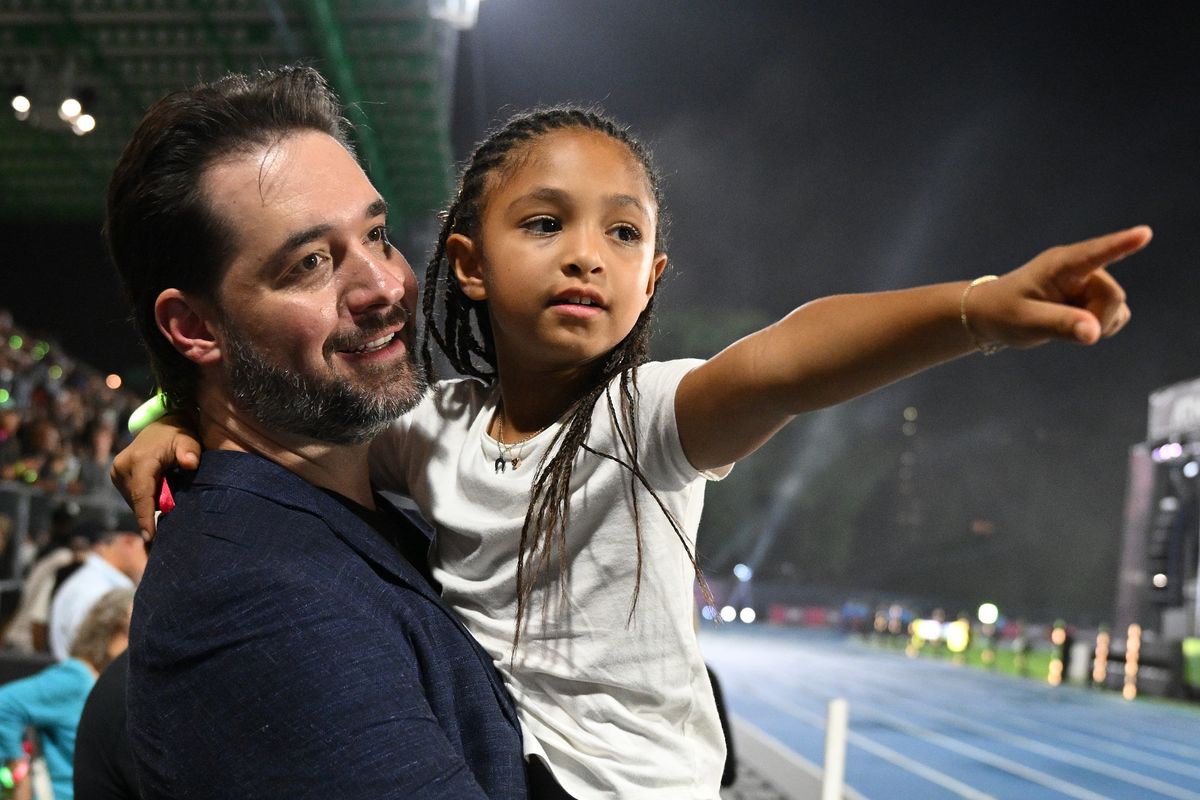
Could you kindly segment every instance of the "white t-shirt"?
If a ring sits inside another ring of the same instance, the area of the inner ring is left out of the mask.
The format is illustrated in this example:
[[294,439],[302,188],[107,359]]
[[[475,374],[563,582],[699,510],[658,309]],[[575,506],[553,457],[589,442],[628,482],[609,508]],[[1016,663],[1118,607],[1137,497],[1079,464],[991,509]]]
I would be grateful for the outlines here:
[[[580,450],[572,475],[564,589],[559,593],[557,557],[531,597],[531,608],[513,661],[512,644],[516,615],[516,567],[520,536],[539,463],[561,425],[553,425],[511,452],[522,459],[518,469],[495,470],[500,445],[486,433],[498,400],[497,391],[474,379],[440,382],[418,406],[375,440],[371,448],[372,477],[378,487],[409,494],[436,530],[430,563],[446,600],[493,658],[518,706],[526,754],[544,758],[562,787],[573,796],[712,800],[717,797],[726,748],[694,627],[694,571],[683,545],[653,498],[638,487],[643,557],[640,593],[631,619],[630,612],[636,578],[637,550],[629,471],[610,460]],[[717,476],[693,469],[682,450],[676,425],[674,400],[678,382],[699,360],[644,364],[637,372],[640,468],[679,524],[693,553],[706,480]],[[595,406],[587,445],[600,452],[625,457],[603,394]],[[617,379],[608,388],[618,420],[621,412]]]
[[105,594],[113,589],[124,588],[132,589],[135,585],[133,581],[106,561],[97,552],[88,553],[85,563],[61,585],[53,600],[49,622],[49,635],[51,650],[55,657],[61,661],[69,657],[69,652],[79,627],[95,603]]

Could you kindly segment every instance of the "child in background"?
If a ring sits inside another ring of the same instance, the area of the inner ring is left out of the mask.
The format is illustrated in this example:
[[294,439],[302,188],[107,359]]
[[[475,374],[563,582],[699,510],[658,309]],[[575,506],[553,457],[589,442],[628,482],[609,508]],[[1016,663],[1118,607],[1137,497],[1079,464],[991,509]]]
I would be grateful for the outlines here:
[[[667,265],[659,181],[647,151],[622,127],[588,109],[550,108],[515,117],[478,146],[461,179],[425,278],[422,358],[432,372],[435,345],[464,377],[436,383],[422,403],[371,444],[372,476],[377,488],[409,494],[436,530],[430,565],[447,601],[490,654],[518,705],[534,785],[548,772],[569,797],[717,798],[725,746],[693,626],[694,545],[706,480],[720,478],[800,413],[841,402],[971,351],[1035,346],[1056,338],[1089,345],[1120,330],[1130,317],[1124,294],[1105,266],[1146,246],[1151,231],[1140,227],[1044,252],[1012,273],[898,291],[824,298],[801,306],[777,323],[735,343],[711,359],[648,362],[647,344],[655,289]],[[149,428],[116,462],[131,497],[148,498],[164,463],[194,467],[200,446],[181,429],[162,422]],[[153,510],[144,498],[136,509],[148,530]]]
[[[82,621],[70,646],[69,657],[31,676],[0,686],[0,760],[0,797],[21,797],[28,786],[19,786],[27,773],[23,741],[29,728],[36,734],[49,776],[53,797],[59,800],[70,800],[73,796],[73,762],[77,729],[86,699],[98,676],[127,646],[134,589],[112,589],[97,599]],[[36,796],[47,797],[52,794],[44,793]]]

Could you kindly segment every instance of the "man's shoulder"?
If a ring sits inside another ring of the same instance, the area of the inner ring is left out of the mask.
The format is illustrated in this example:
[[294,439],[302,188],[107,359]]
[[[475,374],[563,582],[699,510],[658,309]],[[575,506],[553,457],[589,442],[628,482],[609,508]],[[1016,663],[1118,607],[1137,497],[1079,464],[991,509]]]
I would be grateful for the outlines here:
[[[401,585],[408,577],[389,543],[375,530],[324,492],[301,479],[287,483],[234,482],[206,475],[203,467],[194,481],[177,493],[175,509],[160,518],[159,531],[138,596],[155,599],[156,605],[184,608],[193,603],[217,613],[235,596],[255,605],[270,604],[292,592],[314,596],[349,597],[347,593],[381,585],[380,572],[400,573]],[[267,470],[268,477],[280,477]]]
[[243,537],[238,534],[284,528],[302,533],[308,529],[327,529],[322,517],[324,493],[298,475],[271,461],[248,453],[225,451],[205,452],[196,473],[168,480],[175,500],[175,509],[162,517],[160,529],[166,532],[177,529],[208,531],[227,541],[243,540],[242,544],[271,543],[272,538],[260,535]]

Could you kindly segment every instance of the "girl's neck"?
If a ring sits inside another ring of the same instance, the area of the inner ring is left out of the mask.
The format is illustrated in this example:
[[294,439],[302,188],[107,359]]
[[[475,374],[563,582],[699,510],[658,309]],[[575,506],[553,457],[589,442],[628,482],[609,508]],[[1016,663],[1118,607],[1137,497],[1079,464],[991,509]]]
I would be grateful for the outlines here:
[[503,440],[508,442],[517,441],[531,437],[558,421],[581,396],[593,385],[599,369],[599,365],[586,365],[579,368],[550,372],[537,372],[501,367],[498,381],[500,396],[496,417],[489,428],[489,434],[497,438],[500,426],[500,415],[503,415]]

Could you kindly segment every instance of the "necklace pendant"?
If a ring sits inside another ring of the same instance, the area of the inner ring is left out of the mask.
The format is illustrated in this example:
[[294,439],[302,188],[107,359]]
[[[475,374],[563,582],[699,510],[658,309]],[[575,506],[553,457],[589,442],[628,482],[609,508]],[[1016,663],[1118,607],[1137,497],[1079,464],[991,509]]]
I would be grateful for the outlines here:
[[516,457],[511,460],[511,464],[514,471],[518,468],[521,462],[521,458]]
[[503,456],[495,458],[494,465],[494,470],[497,475],[505,472],[507,463]]

